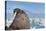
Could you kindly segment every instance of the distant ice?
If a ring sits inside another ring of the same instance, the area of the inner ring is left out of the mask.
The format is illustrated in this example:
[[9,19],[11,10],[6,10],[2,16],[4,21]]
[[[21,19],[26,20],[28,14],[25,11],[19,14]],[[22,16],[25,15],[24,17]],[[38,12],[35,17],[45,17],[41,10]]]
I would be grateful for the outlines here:
[[34,29],[40,28],[44,28],[45,26],[45,19],[43,18],[39,18],[35,17],[37,18],[30,18],[30,20],[32,24],[32,28],[36,28]]

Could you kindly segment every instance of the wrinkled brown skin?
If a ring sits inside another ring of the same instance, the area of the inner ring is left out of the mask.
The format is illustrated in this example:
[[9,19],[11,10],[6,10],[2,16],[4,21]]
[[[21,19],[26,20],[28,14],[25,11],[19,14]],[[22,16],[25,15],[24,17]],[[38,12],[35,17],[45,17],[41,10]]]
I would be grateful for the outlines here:
[[25,29],[29,29],[30,27],[30,23],[29,18],[28,18],[26,13],[22,10],[15,11],[17,12],[17,13],[14,19],[12,24],[10,25],[9,30],[14,30]]

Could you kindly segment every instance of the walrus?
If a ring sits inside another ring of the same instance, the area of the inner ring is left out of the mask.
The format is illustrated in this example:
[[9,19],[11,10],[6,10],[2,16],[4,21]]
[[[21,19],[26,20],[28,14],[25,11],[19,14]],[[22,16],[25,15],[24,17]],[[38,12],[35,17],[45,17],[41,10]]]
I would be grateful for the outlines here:
[[8,29],[9,30],[15,30],[26,29],[30,29],[30,22],[28,17],[25,11],[22,10],[18,8],[14,9],[13,13],[15,14],[16,11],[16,16],[14,18],[12,23]]

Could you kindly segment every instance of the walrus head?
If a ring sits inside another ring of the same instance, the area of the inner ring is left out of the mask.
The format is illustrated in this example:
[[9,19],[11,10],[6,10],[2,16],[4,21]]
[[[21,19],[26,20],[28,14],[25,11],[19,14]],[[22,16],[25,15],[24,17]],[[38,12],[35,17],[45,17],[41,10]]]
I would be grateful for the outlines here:
[[15,12],[17,16],[20,12],[21,14],[24,13],[24,14],[26,13],[22,10],[18,8],[16,8],[16,10],[15,8],[13,12],[15,15]]

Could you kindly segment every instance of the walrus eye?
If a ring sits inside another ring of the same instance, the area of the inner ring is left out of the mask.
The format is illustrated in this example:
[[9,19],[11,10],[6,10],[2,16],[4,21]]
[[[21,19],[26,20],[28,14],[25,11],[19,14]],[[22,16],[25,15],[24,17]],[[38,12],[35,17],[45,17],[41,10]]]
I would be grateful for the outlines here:
[[15,12],[15,8],[13,12],[14,14]]
[[13,13],[17,12],[16,11],[16,9],[14,9]]
[[15,12],[16,11],[12,12],[15,13]]

